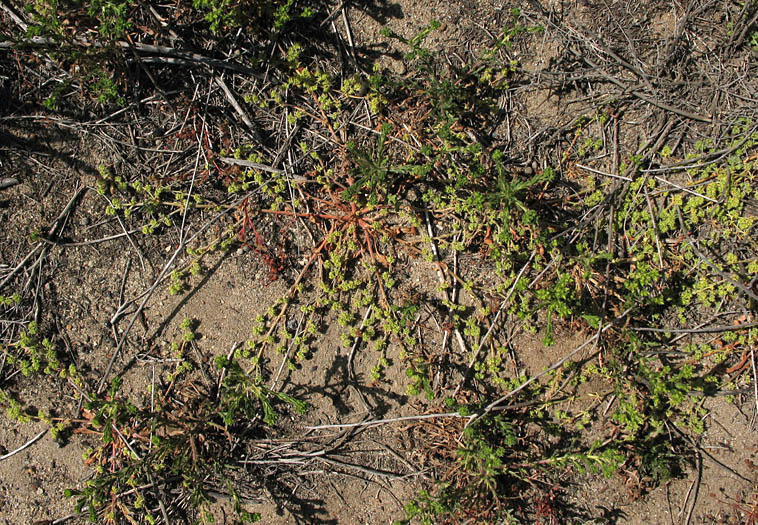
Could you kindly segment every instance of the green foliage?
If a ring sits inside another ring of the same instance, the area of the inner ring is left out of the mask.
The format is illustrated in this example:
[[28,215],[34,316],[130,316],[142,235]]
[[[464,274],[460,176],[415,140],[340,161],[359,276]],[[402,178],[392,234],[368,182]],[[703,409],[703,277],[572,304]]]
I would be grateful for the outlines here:
[[754,52],[758,53],[758,25],[748,32],[747,39],[748,45],[752,48]]
[[407,172],[412,169],[406,166],[396,167],[391,167],[385,144],[388,134],[392,129],[389,124],[383,124],[374,152],[370,153],[361,151],[352,143],[348,143],[348,150],[356,165],[354,172],[355,182],[343,192],[343,197],[347,200],[352,200],[363,194],[368,205],[373,206],[386,201],[388,193],[392,186],[393,177]]
[[131,0],[90,0],[88,8],[89,15],[97,19],[100,24],[99,31],[105,37],[113,39],[122,37],[125,32],[132,27],[132,23],[130,19],[130,10],[135,1]]
[[418,395],[423,392],[424,392],[427,399],[430,400],[434,398],[434,393],[431,387],[431,382],[429,378],[429,371],[428,366],[423,363],[417,363],[406,368],[406,374],[410,381],[407,390],[410,395]]
[[619,404],[612,417],[624,430],[628,440],[645,440],[654,438],[665,431],[665,425],[672,423],[688,429],[698,434],[704,431],[702,418],[707,414],[702,407],[703,398],[699,394],[712,389],[705,377],[699,377],[691,365],[681,364],[675,368],[670,365],[662,365],[656,360],[642,356],[640,341],[630,345],[629,357],[624,360],[626,366],[631,368],[626,375],[618,374],[616,388]]
[[438,484],[436,493],[421,491],[418,497],[405,505],[406,519],[396,523],[407,524],[419,519],[422,523],[438,523],[446,520],[457,522],[464,516],[474,513],[494,522],[519,516],[523,519],[527,517],[518,503],[530,485],[536,480],[547,485],[551,476],[557,477],[568,468],[580,473],[591,472],[610,477],[619,470],[626,459],[624,452],[620,449],[597,442],[583,450],[568,446],[557,448],[546,457],[528,445],[529,436],[523,434],[527,423],[546,425],[548,421],[539,416],[518,422],[509,420],[506,415],[483,416],[465,429],[462,442],[455,452],[457,465],[450,472],[456,472],[457,481]]
[[210,23],[210,30],[214,33],[245,27],[249,27],[266,34],[272,27],[275,32],[282,30],[288,23],[301,18],[308,18],[313,14],[313,10],[309,7],[296,11],[295,6],[295,0],[267,0],[263,1],[247,0],[193,0],[193,7],[205,13],[204,19]]
[[104,70],[100,70],[93,73],[94,78],[91,87],[92,92],[98,102],[102,104],[106,104],[110,102],[115,102],[118,106],[122,106],[125,104],[125,100],[119,93],[118,87],[114,79]]
[[[17,342],[6,346],[0,344],[0,350],[5,356],[5,360],[9,365],[18,367],[24,376],[40,373],[47,375],[60,374],[65,377],[68,371],[62,364],[59,357],[57,347],[48,337],[39,337],[37,323],[32,321],[27,326],[26,330],[22,331]],[[12,296],[12,298],[3,300],[13,303],[21,299]]]
[[553,314],[557,314],[562,318],[568,317],[573,311],[572,307],[575,303],[575,299],[573,290],[570,286],[573,282],[572,276],[565,274],[559,277],[550,287],[536,291],[536,295],[540,302],[540,305],[546,313],[547,318],[546,323],[546,333],[543,340],[544,346],[550,346],[554,343],[552,327],[552,318]]
[[221,29],[225,29],[238,26],[241,22],[242,18],[242,8],[239,1],[234,0],[193,0],[193,7],[208,12],[205,16],[205,20],[210,23],[210,30],[215,33]]
[[[86,11],[91,20],[84,18],[79,20],[98,30],[101,36],[109,40],[122,37],[125,32],[133,26],[130,19],[133,0],[90,0],[86,5]],[[36,36],[46,36],[56,38],[65,39],[66,37],[62,27],[60,14],[64,13],[73,15],[81,2],[76,0],[59,2],[59,0],[35,0],[26,4],[25,8],[27,13],[34,19],[35,23],[29,27],[27,35],[31,37]]]
[[32,419],[24,410],[22,404],[8,393],[1,389],[0,390],[0,405],[6,405],[6,415],[11,420],[20,423],[29,423]]
[[26,3],[25,8],[27,14],[36,22],[28,27],[27,33],[27,37],[46,36],[60,37],[63,34],[58,16],[58,0],[35,0]]
[[236,361],[229,361],[225,359],[217,361],[217,365],[226,371],[226,376],[222,386],[221,400],[218,407],[218,413],[225,425],[231,426],[243,419],[254,419],[258,414],[262,414],[263,421],[269,425],[275,425],[278,418],[270,399],[272,395],[278,399],[291,405],[301,414],[307,410],[307,404],[281,392],[272,392],[263,385],[260,378],[251,378]]
[[[162,406],[156,406],[156,410],[135,405],[120,394],[121,378],[115,377],[107,394],[103,396],[94,395],[85,405],[89,429],[100,436],[100,444],[86,454],[86,461],[97,464],[95,477],[88,481],[82,490],[68,489],[65,494],[76,499],[76,512],[87,510],[90,521],[129,519],[133,509],[141,514],[154,507],[156,492],[148,489],[157,482],[174,485],[186,494],[191,510],[203,514],[213,500],[206,488],[211,480],[228,490],[240,522],[257,522],[261,516],[244,509],[226,466],[228,452],[227,439],[237,426],[248,427],[258,421],[273,426],[279,418],[271,398],[289,404],[302,414],[306,408],[306,403],[280,392],[273,392],[262,385],[260,379],[244,373],[238,362],[221,357],[218,364],[225,375],[218,394],[205,401],[194,400],[192,407],[183,406],[176,398],[163,396]],[[179,369],[171,378],[171,385],[186,371]]]

